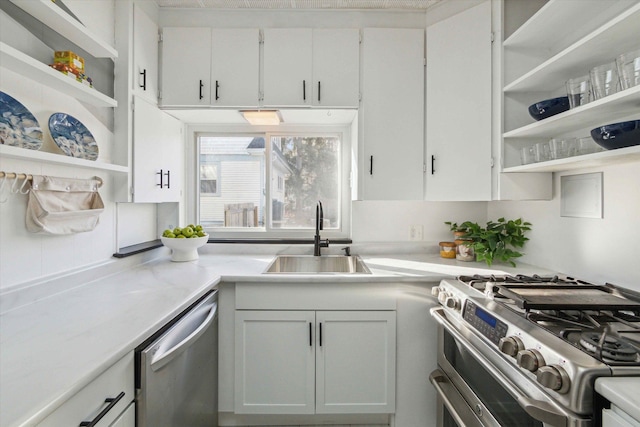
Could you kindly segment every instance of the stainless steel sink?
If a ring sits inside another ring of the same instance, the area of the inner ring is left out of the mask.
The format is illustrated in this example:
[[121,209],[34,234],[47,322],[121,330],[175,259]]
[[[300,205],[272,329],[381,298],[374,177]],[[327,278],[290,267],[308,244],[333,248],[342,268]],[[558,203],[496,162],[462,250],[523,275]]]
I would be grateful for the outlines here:
[[293,274],[370,274],[372,273],[359,256],[325,255],[321,256],[301,255],[280,255],[275,258],[264,273]]

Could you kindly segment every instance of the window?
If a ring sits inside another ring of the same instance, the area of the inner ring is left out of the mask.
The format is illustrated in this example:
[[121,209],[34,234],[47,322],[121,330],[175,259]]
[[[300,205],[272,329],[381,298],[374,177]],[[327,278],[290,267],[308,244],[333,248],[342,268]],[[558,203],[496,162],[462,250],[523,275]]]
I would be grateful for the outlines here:
[[195,133],[197,151],[198,191],[195,196],[197,216],[195,221],[218,237],[310,237],[309,231],[315,229],[316,203],[322,201],[324,213],[323,235],[348,237],[348,215],[350,211],[349,172],[349,149],[343,141],[344,134],[340,132],[307,133],[281,132],[282,133],[235,134]]

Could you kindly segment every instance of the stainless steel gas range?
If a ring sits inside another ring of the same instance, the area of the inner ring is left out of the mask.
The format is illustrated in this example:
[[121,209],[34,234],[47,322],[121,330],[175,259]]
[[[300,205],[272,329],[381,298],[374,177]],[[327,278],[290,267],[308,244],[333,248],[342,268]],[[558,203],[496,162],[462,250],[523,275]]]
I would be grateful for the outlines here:
[[640,294],[610,285],[601,286],[564,276],[547,277],[518,275],[514,276],[461,276],[456,279],[444,280],[432,290],[441,305],[430,310],[438,325],[438,367],[429,378],[438,393],[438,427],[504,426],[512,427],[543,426],[599,426],[598,408],[595,403],[594,383],[597,378],[608,376],[638,376],[640,386]]

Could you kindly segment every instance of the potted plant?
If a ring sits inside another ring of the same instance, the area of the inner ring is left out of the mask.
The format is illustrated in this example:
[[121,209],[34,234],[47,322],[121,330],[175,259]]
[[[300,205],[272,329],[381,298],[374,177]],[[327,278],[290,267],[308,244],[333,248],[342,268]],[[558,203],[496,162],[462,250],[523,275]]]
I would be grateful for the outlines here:
[[454,236],[454,240],[466,240],[465,237],[467,233],[468,229],[468,228],[464,225],[465,223],[460,224],[460,225],[455,222],[448,221],[444,223],[449,226],[451,231],[452,231]]
[[473,247],[477,261],[485,261],[487,265],[491,266],[494,261],[498,261],[508,263],[515,267],[516,263],[511,259],[521,257],[522,254],[513,248],[522,248],[528,239],[524,234],[531,229],[531,223],[523,221],[521,218],[514,220],[507,220],[504,218],[500,218],[496,221],[488,221],[485,228],[475,223],[468,221],[461,224],[467,231],[467,238],[472,240],[471,246]]

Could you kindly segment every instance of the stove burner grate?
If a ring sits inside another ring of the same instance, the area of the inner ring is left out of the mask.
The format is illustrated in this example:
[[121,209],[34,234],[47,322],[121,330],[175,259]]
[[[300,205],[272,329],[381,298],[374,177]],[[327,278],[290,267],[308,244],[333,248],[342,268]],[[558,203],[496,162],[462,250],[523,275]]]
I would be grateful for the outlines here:
[[585,332],[581,334],[579,343],[581,347],[590,353],[597,356],[600,355],[604,361],[615,362],[633,362],[637,360],[638,356],[638,351],[631,345],[621,338],[597,332]]

